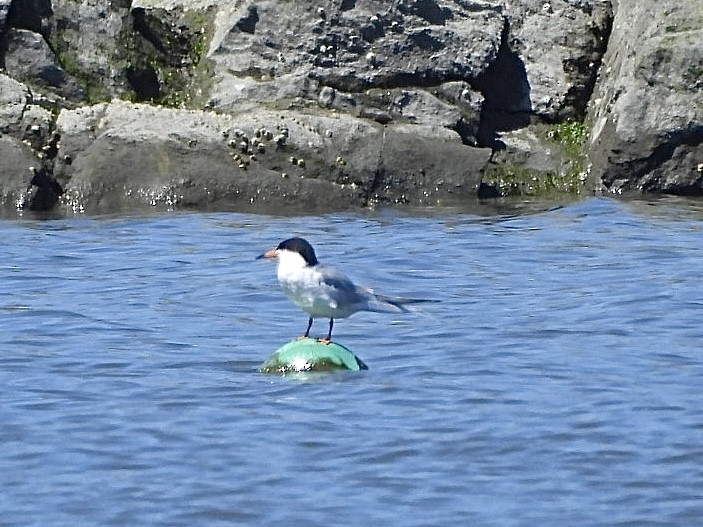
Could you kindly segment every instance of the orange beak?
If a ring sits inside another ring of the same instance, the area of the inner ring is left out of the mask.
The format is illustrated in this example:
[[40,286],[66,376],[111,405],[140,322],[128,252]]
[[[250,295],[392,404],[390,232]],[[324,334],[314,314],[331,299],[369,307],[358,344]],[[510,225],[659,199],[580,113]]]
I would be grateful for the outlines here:
[[276,249],[271,249],[262,254],[256,257],[258,258],[255,259],[268,258],[276,258],[278,255]]

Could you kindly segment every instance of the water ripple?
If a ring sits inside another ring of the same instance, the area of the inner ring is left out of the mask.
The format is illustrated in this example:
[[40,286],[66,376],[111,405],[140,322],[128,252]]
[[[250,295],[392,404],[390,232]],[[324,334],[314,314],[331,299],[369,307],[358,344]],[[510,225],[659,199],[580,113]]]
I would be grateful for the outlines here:
[[[623,203],[599,197],[556,208],[525,205],[523,213],[499,209],[480,215],[468,212],[336,214],[306,217],[277,217],[224,213],[71,219],[3,221],[4,258],[0,271],[0,424],[0,508],[3,525],[195,525],[240,524],[330,525],[404,525],[558,526],[697,525],[703,521],[701,460],[703,440],[701,325],[703,302],[699,281],[703,259],[703,210],[699,203],[672,199]],[[317,245],[319,256],[383,293],[436,299],[405,316],[361,314],[336,324],[336,336],[371,366],[359,374],[281,377],[258,374],[258,366],[274,349],[302,331],[307,317],[289,304],[277,288],[274,268],[253,258],[291,234],[307,236]]]

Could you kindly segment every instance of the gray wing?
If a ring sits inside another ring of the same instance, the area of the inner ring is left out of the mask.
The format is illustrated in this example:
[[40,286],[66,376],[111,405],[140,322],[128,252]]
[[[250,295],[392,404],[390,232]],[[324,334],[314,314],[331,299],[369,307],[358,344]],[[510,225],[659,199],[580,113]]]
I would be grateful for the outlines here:
[[322,283],[329,287],[329,293],[331,298],[336,301],[349,301],[349,299],[357,297],[363,300],[370,300],[376,297],[369,289],[356,285],[345,275],[331,267],[323,266],[323,276]]
[[371,289],[361,286],[355,284],[345,275],[330,267],[325,266],[322,283],[328,286],[328,295],[330,299],[339,306],[345,305],[350,307],[352,311],[361,310],[384,312],[402,312],[407,311],[402,305],[406,299],[402,299],[378,295],[374,293]]
[[322,284],[327,286],[327,295],[330,301],[338,307],[345,306],[352,312],[362,310],[381,312],[409,312],[404,305],[429,302],[433,300],[399,297],[394,297],[376,294],[372,289],[356,285],[345,275],[331,267],[321,266],[323,273]]

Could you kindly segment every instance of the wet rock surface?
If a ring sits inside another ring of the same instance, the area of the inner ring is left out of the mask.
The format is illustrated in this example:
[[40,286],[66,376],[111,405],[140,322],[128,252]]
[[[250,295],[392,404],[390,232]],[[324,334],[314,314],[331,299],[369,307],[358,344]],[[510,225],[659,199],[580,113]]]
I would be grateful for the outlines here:
[[[701,116],[700,7],[693,1],[670,6],[620,1],[614,10],[608,0],[535,0],[471,1],[400,0],[392,3],[371,0],[286,4],[270,0],[217,3],[211,0],[66,1],[0,0],[0,189],[6,206],[92,212],[148,207],[230,208],[240,210],[331,210],[389,204],[436,205],[485,197],[546,191],[589,192],[599,189],[701,193]],[[584,139],[593,125],[591,142]]]

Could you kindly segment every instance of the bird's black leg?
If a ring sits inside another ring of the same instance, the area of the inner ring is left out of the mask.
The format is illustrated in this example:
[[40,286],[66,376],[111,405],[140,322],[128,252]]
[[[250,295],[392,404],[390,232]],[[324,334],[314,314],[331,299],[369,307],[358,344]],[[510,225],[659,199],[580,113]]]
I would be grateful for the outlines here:
[[331,342],[331,338],[333,327],[333,318],[330,318],[329,326],[329,330],[328,335],[326,339],[326,341]]
[[312,326],[313,322],[313,318],[312,315],[309,319],[308,323],[307,328],[303,337],[304,338],[308,338],[310,330]]

